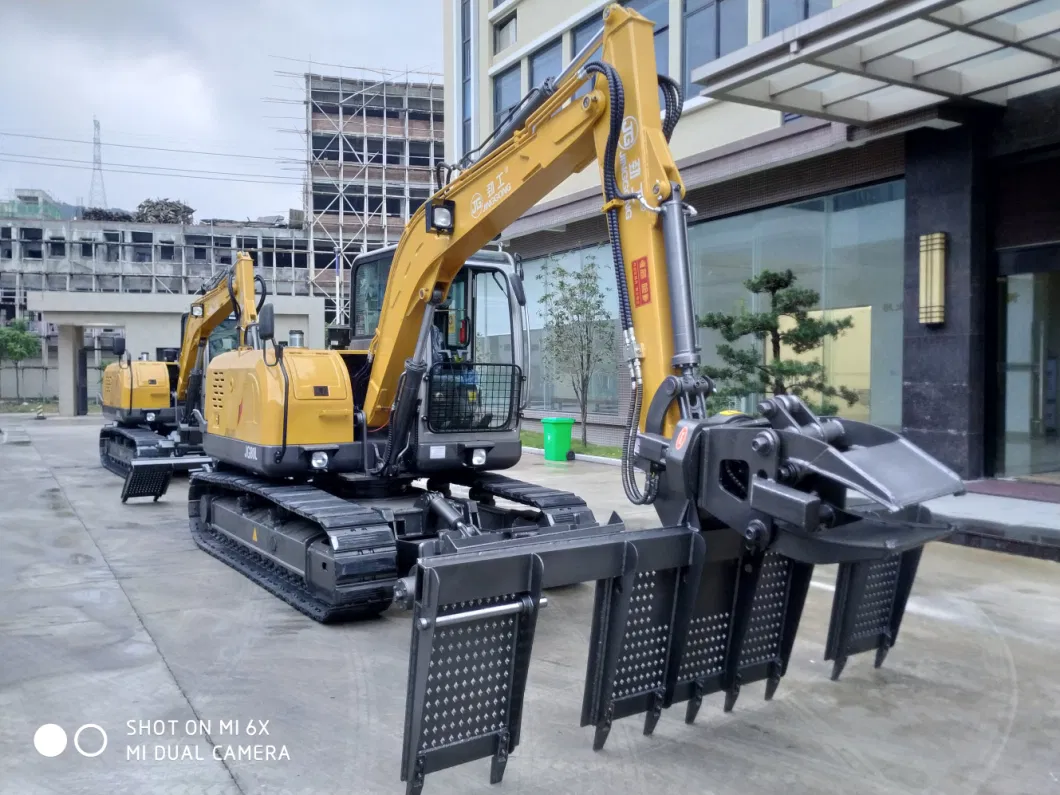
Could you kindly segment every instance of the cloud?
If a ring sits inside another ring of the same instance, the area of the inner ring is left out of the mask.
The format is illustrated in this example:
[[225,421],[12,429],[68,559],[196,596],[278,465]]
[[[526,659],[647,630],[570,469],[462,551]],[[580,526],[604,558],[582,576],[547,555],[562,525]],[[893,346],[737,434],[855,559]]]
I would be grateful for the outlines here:
[[[424,68],[441,72],[441,0],[302,0],[296,4],[285,0],[186,0],[179,4],[121,0],[3,0],[0,4],[0,30],[4,30],[5,46],[0,49],[0,72],[8,76],[0,87],[0,132],[81,140],[75,144],[0,134],[0,195],[18,188],[41,187],[67,203],[87,200],[91,177],[93,115],[101,120],[105,184],[109,206],[133,209],[143,198],[179,197],[197,210],[197,217],[252,218],[302,206],[301,180],[305,147],[302,73],[310,62],[399,70]],[[198,170],[195,178],[130,173],[151,168]],[[122,147],[118,144],[240,155],[223,157]],[[38,157],[34,164],[10,161]],[[338,71],[314,66],[317,72]]]

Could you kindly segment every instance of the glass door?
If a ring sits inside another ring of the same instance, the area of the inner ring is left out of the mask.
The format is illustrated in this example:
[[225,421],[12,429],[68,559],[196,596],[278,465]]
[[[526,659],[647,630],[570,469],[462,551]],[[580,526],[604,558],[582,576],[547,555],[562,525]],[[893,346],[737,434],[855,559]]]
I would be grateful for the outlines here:
[[1001,278],[1001,340],[999,371],[1002,394],[1001,438],[999,448],[1002,458],[999,474],[1005,477],[1027,477],[1060,483],[1060,442],[1058,438],[1058,360],[1060,356],[1060,270],[1011,274]]

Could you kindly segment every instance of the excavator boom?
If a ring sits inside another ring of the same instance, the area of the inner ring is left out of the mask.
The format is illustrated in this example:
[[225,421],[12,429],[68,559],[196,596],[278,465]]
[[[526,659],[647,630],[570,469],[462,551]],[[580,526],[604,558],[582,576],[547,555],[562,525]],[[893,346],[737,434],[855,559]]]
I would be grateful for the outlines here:
[[[437,290],[444,298],[450,283],[467,258],[480,249],[568,177],[595,162],[605,174],[603,153],[615,128],[622,130],[615,153],[623,175],[622,190],[647,196],[656,204],[676,190],[683,195],[683,186],[659,121],[660,112],[654,64],[623,56],[651,35],[651,23],[636,13],[619,9],[612,17],[604,43],[604,57],[627,88],[623,110],[608,99],[608,84],[600,79],[595,90],[577,100],[573,97],[584,81],[572,75],[552,88],[532,93],[526,105],[536,104],[523,125],[418,209],[400,240],[387,284],[385,303],[371,348],[373,367],[364,409],[372,427],[385,424],[405,362],[413,355],[422,319]],[[672,338],[654,331],[671,327],[663,239],[658,233],[656,215],[635,201],[622,206],[621,244],[631,254],[623,282],[636,285],[633,322],[642,336],[656,346],[645,358],[645,388],[652,392],[672,371]]]
[[235,263],[219,273],[206,285],[203,295],[192,303],[185,329],[178,361],[178,378],[176,392],[178,401],[186,401],[189,384],[197,367],[202,349],[211,332],[227,319],[234,312],[239,326],[239,347],[247,347],[247,331],[257,320],[257,313],[264,296],[264,289],[259,299],[259,303],[255,305],[255,281],[260,281],[260,277],[255,277],[253,259],[245,252],[238,252]]

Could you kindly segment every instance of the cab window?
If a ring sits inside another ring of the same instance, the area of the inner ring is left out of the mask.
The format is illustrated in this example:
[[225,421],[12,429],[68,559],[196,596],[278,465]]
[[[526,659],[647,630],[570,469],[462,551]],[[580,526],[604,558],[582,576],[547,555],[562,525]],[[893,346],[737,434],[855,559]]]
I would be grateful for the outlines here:
[[392,255],[359,263],[353,277],[353,337],[370,337],[374,335],[379,322],[387,280],[392,262]]
[[239,331],[237,322],[233,317],[222,322],[210,335],[208,341],[208,353],[210,359],[221,353],[235,349],[238,345],[238,337]]
[[473,331],[475,337],[473,359],[479,363],[512,363],[512,322],[509,298],[509,289],[506,281],[498,271],[487,270],[474,273],[473,301],[474,315]]
[[468,269],[464,269],[450,285],[446,301],[436,310],[435,322],[444,334],[446,347],[452,350],[467,349],[472,344],[469,311]]

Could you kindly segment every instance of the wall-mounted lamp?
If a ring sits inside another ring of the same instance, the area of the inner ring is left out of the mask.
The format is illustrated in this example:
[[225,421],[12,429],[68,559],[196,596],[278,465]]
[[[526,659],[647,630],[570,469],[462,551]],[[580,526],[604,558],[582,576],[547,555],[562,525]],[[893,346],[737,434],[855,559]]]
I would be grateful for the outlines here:
[[945,271],[947,248],[947,238],[944,232],[920,235],[919,284],[919,322],[924,325],[941,325],[945,318]]

